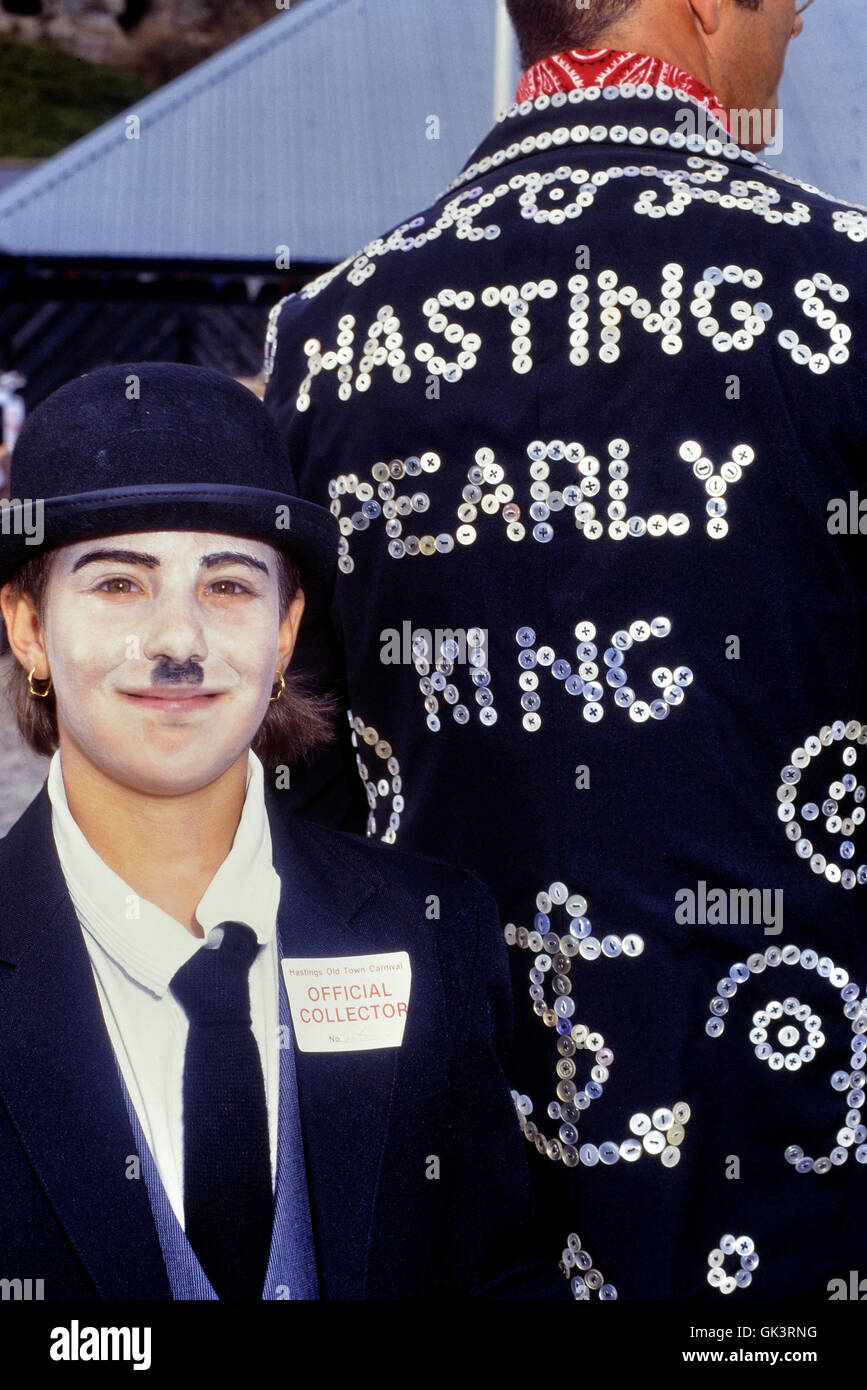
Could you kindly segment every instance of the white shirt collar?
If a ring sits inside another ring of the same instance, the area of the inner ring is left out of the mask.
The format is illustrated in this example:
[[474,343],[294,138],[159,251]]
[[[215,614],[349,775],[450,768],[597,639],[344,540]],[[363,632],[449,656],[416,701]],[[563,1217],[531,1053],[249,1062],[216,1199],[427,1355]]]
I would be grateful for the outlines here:
[[[141,897],[94,852],[69,810],[62,773],[60,749],[52,756],[46,786],[52,807],[52,832],[61,866],[79,922],[128,975],[160,997],[165,993],[174,974],[203,944],[165,911]],[[274,938],[281,883],[273,867],[270,830],[264,799],[264,776],[261,761],[249,750],[244,806],[231,849],[197,905],[196,915],[204,930],[208,945],[216,945],[221,935],[213,936],[213,929],[225,921],[242,921],[253,929],[261,946]]]

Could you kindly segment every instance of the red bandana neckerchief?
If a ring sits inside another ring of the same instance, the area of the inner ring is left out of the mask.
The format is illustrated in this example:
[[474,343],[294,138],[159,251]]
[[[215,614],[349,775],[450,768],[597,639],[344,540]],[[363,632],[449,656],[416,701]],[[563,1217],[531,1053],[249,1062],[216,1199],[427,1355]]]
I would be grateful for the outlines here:
[[547,94],[595,85],[601,86],[645,83],[654,86],[665,84],[674,89],[681,89],[706,108],[728,130],[727,112],[713,93],[684,70],[672,64],[644,54],[609,49],[589,50],[576,49],[562,52],[540,61],[525,72],[518,87],[516,100],[520,102]]

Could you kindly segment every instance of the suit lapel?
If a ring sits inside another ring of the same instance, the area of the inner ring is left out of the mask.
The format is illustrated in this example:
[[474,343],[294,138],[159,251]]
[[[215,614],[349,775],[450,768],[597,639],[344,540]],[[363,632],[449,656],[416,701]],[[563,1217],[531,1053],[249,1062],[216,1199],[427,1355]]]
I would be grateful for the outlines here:
[[[390,1123],[399,1049],[341,1053],[304,1053],[296,1050],[296,1069],[306,1171],[319,1273],[320,1296],[329,1299],[358,1299],[364,1296],[380,1170]],[[275,793],[267,792],[275,864],[282,886],[278,921],[281,957],[303,958],[357,956],[397,948],[383,939],[381,915],[378,936],[371,937],[362,908],[377,888],[345,841],[321,833],[283,810]]]
[[172,1297],[143,1181],[127,1179],[128,1158],[136,1150],[122,1096],[113,1050],[103,1020],[87,952],[53,845],[50,802],[45,787],[0,847],[0,1092],[26,1153],[67,1236],[103,1299]]

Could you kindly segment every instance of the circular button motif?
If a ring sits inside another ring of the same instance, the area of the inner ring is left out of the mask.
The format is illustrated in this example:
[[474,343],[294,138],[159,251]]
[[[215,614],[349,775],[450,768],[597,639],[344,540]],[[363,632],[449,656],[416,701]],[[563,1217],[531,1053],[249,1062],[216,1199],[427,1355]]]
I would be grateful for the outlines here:
[[[840,721],[805,739],[803,745],[793,751],[790,762],[783,766],[780,773],[781,784],[790,791],[786,799],[787,810],[779,815],[799,857],[808,861],[812,871],[848,891],[867,881],[867,864],[859,853],[857,829],[863,822],[862,806],[865,790],[853,768],[857,765],[859,748],[867,741],[867,727],[854,720],[845,725]],[[813,823],[821,820],[824,836],[816,824],[810,831],[823,841],[819,846],[802,835],[801,820]],[[802,782],[810,790],[799,805]],[[837,743],[838,747],[828,761],[822,756]],[[823,775],[827,763],[831,778],[823,784]],[[835,776],[834,759],[840,757],[839,774]],[[822,767],[813,766],[821,760]]]
[[[724,1234],[718,1246],[708,1253],[708,1283],[724,1295],[729,1295],[739,1288],[749,1287],[752,1282],[753,1272],[758,1266],[759,1260],[753,1240],[747,1236],[735,1237],[730,1234]],[[739,1259],[740,1267],[734,1274],[726,1270],[726,1261],[733,1261],[734,1257]]]

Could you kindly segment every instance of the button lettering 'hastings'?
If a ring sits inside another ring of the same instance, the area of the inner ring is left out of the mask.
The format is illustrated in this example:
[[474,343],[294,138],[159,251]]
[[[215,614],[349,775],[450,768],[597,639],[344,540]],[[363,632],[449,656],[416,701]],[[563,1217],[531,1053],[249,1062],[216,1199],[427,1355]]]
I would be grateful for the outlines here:
[[[618,271],[607,267],[596,278],[595,287],[585,274],[576,274],[560,285],[550,277],[535,282],[533,314],[515,286],[487,286],[479,296],[469,289],[444,291],[423,301],[424,330],[438,341],[420,335],[411,347],[405,333],[406,325],[391,304],[383,305],[367,327],[361,357],[357,357],[355,315],[343,314],[335,327],[332,348],[312,337],[302,345],[308,369],[298,388],[294,406],[302,413],[310,408],[315,378],[335,380],[338,400],[349,401],[354,392],[368,392],[386,370],[389,379],[404,386],[422,370],[455,385],[478,365],[482,351],[500,352],[510,343],[512,370],[521,375],[533,370],[533,332],[550,332],[550,314],[561,314],[564,353],[575,368],[594,362],[610,365],[620,359],[624,326],[633,320],[626,338],[634,347],[648,341],[637,334],[640,325],[666,356],[677,355],[684,346],[685,327],[696,346],[703,340],[716,352],[742,354],[752,349],[776,315],[773,306],[764,299],[745,299],[738,287],[757,292],[765,279],[759,268],[732,265],[706,267],[693,285],[686,315],[682,319],[683,267],[669,263],[661,267],[657,306],[634,285],[621,282]],[[786,314],[793,318],[796,307],[828,339],[818,347],[805,346],[789,322],[775,338],[793,364],[821,373],[849,362],[851,331],[828,301],[840,306],[850,298],[849,288],[818,273],[797,279]],[[591,323],[589,293],[596,291],[598,304]],[[557,307],[543,308],[544,301],[560,300]],[[463,316],[451,320],[443,307]],[[492,321],[490,311],[500,308],[500,316]],[[728,292],[724,304],[719,297],[721,288]],[[418,308],[413,306],[412,319],[418,320]]]

